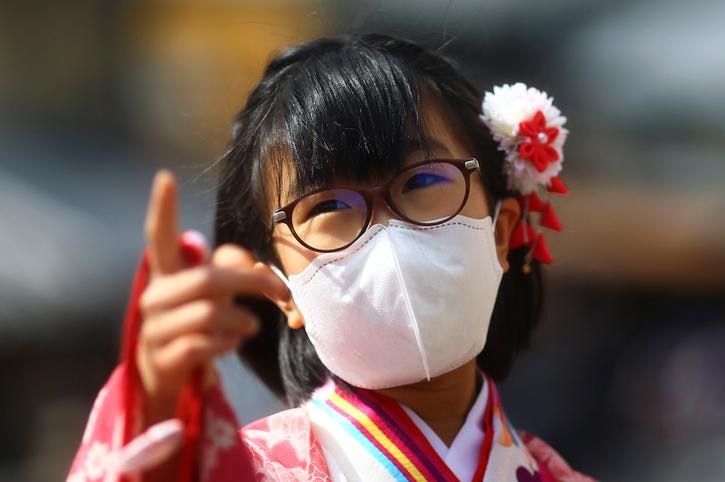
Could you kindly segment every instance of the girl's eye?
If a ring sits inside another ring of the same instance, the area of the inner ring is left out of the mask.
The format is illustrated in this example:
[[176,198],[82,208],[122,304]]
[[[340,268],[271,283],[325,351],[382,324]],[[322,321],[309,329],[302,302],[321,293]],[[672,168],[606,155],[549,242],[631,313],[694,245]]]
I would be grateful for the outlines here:
[[407,180],[403,187],[402,191],[404,194],[410,191],[427,187],[443,183],[451,182],[451,180],[444,176],[433,173],[416,173]]
[[346,209],[351,209],[351,206],[344,202],[338,199],[330,199],[321,202],[312,207],[306,216],[308,219],[321,214],[329,213]]

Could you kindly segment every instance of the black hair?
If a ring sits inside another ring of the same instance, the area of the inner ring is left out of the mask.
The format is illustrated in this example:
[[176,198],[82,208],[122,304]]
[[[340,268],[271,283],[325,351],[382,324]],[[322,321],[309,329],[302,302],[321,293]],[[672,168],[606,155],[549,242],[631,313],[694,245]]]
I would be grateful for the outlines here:
[[[459,122],[481,163],[481,174],[489,202],[516,194],[508,191],[502,169],[503,157],[484,124],[479,119],[482,98],[479,92],[440,51],[424,48],[413,42],[385,35],[365,35],[318,39],[286,49],[271,61],[235,121],[231,148],[220,160],[215,225],[215,246],[231,242],[249,249],[263,262],[277,262],[271,243],[270,201],[278,208],[282,185],[288,186],[288,196],[338,180],[365,181],[390,174],[402,165],[404,148],[411,124],[421,136],[421,99],[429,93],[438,97]],[[318,357],[304,329],[290,330],[282,313],[269,301],[246,299],[262,320],[262,332],[241,347],[241,356],[270,389],[293,406],[305,401],[330,375]],[[518,353],[527,346],[541,313],[542,283],[539,266],[534,261],[528,274],[523,273],[524,251],[518,250],[509,253],[510,270],[503,276],[485,348],[476,361],[483,371],[498,381],[507,376]]]

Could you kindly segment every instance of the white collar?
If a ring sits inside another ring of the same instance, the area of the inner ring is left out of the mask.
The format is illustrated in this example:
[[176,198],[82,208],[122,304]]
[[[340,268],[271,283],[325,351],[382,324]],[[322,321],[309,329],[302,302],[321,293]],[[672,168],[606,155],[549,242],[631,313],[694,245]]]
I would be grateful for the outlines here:
[[477,397],[467,415],[463,425],[448,448],[439,436],[412,410],[401,403],[401,406],[410,417],[439,455],[460,480],[472,480],[474,474],[479,463],[481,446],[483,442],[485,433],[481,421],[485,412],[489,388],[485,376]]

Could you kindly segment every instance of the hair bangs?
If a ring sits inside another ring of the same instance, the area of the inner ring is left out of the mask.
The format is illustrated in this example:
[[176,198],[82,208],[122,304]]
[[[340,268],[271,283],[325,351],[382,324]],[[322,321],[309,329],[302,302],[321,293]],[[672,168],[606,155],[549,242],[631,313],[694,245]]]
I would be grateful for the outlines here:
[[399,169],[403,163],[406,146],[412,130],[422,138],[418,80],[402,60],[382,51],[357,43],[353,43],[307,60],[305,67],[289,77],[282,89],[281,102],[275,107],[270,119],[271,124],[261,150],[264,163],[287,163],[272,170],[285,178],[277,181],[276,191],[279,199],[290,200],[312,190],[334,183],[365,182],[381,179]]

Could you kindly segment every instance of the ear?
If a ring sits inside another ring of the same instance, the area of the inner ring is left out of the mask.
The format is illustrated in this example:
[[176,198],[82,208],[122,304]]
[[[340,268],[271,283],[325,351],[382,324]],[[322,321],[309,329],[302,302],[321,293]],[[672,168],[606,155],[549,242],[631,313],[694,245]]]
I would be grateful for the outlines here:
[[287,323],[290,329],[296,330],[304,327],[305,323],[301,313],[296,306],[294,301],[290,296],[290,299],[286,301],[282,301],[272,300],[285,315],[287,319]]
[[517,200],[512,197],[508,197],[501,200],[498,216],[495,228],[496,249],[500,264],[506,273],[509,268],[508,257],[510,239],[514,228],[519,220],[521,215],[521,209]]
[[[301,328],[305,325],[304,320],[291,295],[284,298],[277,297],[267,294],[265,294],[269,300],[273,302],[286,316],[288,325],[291,329],[296,330]],[[254,266],[255,270],[268,270],[276,276],[277,274],[267,265],[259,262]]]

